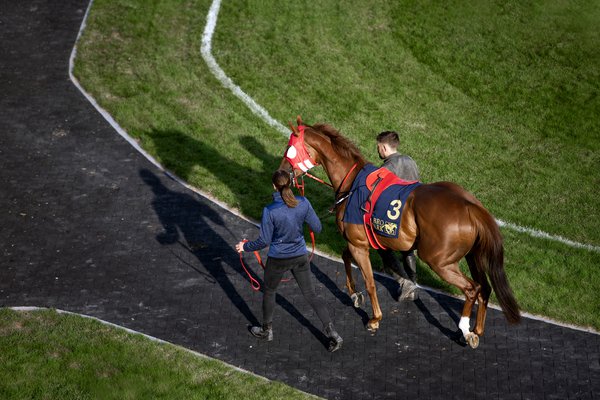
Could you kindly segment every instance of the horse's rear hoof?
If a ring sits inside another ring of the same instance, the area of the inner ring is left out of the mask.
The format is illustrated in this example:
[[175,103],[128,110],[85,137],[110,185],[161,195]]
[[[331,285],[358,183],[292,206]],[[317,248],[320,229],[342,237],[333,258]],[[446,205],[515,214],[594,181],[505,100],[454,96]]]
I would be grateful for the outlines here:
[[351,295],[351,299],[353,302],[353,306],[356,308],[360,308],[364,303],[364,295],[361,293],[355,293]]
[[476,349],[479,345],[479,336],[471,332],[464,338],[472,349]]

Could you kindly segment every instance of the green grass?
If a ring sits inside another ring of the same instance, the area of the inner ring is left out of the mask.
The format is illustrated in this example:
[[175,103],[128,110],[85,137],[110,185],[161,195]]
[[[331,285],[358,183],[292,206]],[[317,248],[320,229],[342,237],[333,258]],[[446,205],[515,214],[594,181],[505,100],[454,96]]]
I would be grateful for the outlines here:
[[138,334],[134,334],[87,318],[48,311],[19,312],[0,308],[0,398],[5,399],[170,399],[313,399],[317,397],[298,391],[280,383],[269,381],[235,369],[219,361],[199,356],[173,345],[156,342]]
[[[600,245],[599,202],[596,191],[600,184],[600,81],[599,77],[600,3],[571,1],[466,3],[425,1],[333,1],[264,2],[223,2],[213,42],[213,55],[231,79],[282,123],[301,114],[308,123],[329,122],[354,141],[371,161],[377,162],[374,137],[382,130],[393,129],[401,133],[401,150],[416,159],[425,181],[447,180],[457,182],[476,195],[497,218],[596,246]],[[167,168],[200,189],[257,219],[270,196],[270,175],[280,161],[287,139],[253,114],[211,74],[200,54],[200,42],[210,1],[95,0],[80,46],[74,72],[84,86],[115,119]],[[507,274],[523,310],[600,329],[600,298],[590,295],[600,290],[600,277],[593,273],[600,262],[600,255],[504,229]],[[322,250],[338,255],[344,244],[327,212],[333,197],[326,187],[310,182],[306,193],[326,225],[317,241]],[[421,264],[419,282],[435,287],[448,287]]]

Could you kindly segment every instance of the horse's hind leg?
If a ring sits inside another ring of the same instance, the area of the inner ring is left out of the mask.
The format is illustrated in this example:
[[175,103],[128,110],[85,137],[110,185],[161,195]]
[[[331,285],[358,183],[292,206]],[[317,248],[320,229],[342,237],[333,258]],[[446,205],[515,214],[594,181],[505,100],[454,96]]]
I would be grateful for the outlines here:
[[472,348],[476,348],[479,344],[479,338],[477,334],[470,331],[470,317],[472,310],[474,304],[479,295],[481,286],[468,278],[459,270],[458,262],[441,267],[431,267],[435,272],[448,283],[453,285],[460,289],[465,294],[465,301],[458,327],[462,332],[465,339]]
[[481,285],[481,289],[478,294],[477,298],[478,306],[476,323],[473,331],[476,335],[481,336],[484,334],[484,330],[487,310],[488,303],[491,292],[491,287],[485,274],[480,272],[476,264],[475,257],[471,254],[467,254],[466,259],[471,275],[474,281]]
[[355,308],[360,308],[364,302],[364,295],[360,292],[356,293],[355,283],[351,264],[353,259],[348,247],[346,247],[342,253],[342,260],[343,260],[346,273],[346,286],[350,295],[352,301]]

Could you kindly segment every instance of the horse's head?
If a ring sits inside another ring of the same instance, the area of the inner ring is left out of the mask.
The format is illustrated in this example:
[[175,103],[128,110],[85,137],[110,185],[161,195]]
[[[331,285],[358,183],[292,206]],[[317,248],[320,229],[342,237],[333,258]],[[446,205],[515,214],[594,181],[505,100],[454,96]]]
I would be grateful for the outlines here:
[[294,126],[290,121],[289,124],[292,132],[281,163],[278,169],[282,169],[294,174],[294,176],[302,175],[319,164],[318,159],[318,152],[305,141],[305,131],[307,127],[304,124],[300,116],[297,116],[297,126]]
[[298,186],[296,178],[305,174],[309,177],[315,179],[315,177],[309,174],[308,170],[318,165],[322,166],[330,181],[332,186],[337,189],[347,182],[352,171],[358,171],[366,162],[358,148],[328,124],[305,125],[299,115],[297,116],[297,126],[289,124],[292,131],[284,156],[279,168],[289,172]]

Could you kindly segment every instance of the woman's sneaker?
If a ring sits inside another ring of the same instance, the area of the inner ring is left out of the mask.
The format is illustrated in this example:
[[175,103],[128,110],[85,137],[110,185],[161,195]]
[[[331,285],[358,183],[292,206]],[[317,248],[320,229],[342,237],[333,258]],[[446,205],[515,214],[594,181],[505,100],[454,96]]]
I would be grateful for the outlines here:
[[330,323],[326,326],[325,331],[325,333],[330,340],[329,346],[328,347],[328,351],[330,352],[334,352],[340,349],[344,340],[341,337],[335,330],[332,323]]
[[268,341],[272,341],[273,339],[273,333],[272,329],[271,324],[265,324],[267,325],[259,326],[255,326],[251,327],[250,332],[252,335],[260,339],[265,339]]

